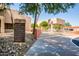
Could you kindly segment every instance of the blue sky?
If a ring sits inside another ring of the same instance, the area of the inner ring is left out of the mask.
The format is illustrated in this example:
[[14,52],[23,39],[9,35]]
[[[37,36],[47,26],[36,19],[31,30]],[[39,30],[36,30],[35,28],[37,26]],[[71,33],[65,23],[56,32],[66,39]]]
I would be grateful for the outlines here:
[[[69,9],[68,12],[64,13],[60,13],[56,15],[50,14],[46,14],[48,13],[42,12],[40,15],[39,20],[47,20],[51,18],[61,18],[65,20],[66,22],[70,22],[71,24],[71,25],[75,26],[79,26],[79,4],[76,4],[74,8]],[[19,10],[19,6],[20,5],[16,4],[10,7],[13,9]],[[32,20],[33,22],[33,17]]]

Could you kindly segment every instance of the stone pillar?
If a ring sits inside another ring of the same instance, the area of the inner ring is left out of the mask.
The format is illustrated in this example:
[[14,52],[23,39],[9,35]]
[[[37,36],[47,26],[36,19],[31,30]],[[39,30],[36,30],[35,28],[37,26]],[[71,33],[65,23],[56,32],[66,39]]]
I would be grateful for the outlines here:
[[0,16],[1,22],[1,35],[3,36],[5,32],[5,29],[4,18],[3,16]]
[[14,42],[25,42],[25,20],[23,19],[16,19],[14,22]]

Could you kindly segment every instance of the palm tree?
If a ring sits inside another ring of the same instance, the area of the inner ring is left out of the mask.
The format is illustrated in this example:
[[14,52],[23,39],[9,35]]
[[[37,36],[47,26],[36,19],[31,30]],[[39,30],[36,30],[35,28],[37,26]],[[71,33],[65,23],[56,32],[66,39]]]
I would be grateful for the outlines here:
[[34,22],[33,35],[35,32],[35,26],[37,19],[38,16],[39,18],[39,14],[40,15],[42,11],[46,11],[44,12],[51,14],[55,14],[53,15],[60,13],[60,12],[63,13],[68,11],[68,9],[73,8],[75,4],[71,3],[22,3],[24,4],[20,4],[20,11],[25,14],[32,15],[34,18]]

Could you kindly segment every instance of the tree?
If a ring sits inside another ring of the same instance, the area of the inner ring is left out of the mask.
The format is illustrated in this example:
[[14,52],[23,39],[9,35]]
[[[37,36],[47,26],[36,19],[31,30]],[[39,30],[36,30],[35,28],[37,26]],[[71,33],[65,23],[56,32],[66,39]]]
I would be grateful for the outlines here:
[[40,26],[45,27],[49,26],[48,25],[48,22],[44,21],[43,20],[40,24]]
[[34,18],[34,24],[33,35],[35,32],[35,25],[38,19],[40,14],[41,14],[42,11],[45,11],[45,13],[54,14],[54,15],[59,13],[62,12],[63,13],[68,11],[68,9],[73,8],[75,4],[71,3],[22,3],[24,4],[20,4],[20,11],[25,14],[32,15]]
[[57,32],[61,30],[60,29],[64,28],[63,27],[63,25],[59,24],[54,24],[53,27]]
[[[31,27],[34,28],[34,24],[32,22]],[[36,24],[35,27],[38,27],[38,24]]]
[[65,22],[64,26],[70,26],[72,25],[68,22]]
[[6,3],[0,3],[0,12],[5,10],[7,5],[8,6],[10,5]]
[[41,27],[46,30],[48,27],[48,22],[44,21],[43,20],[40,24],[40,28]]

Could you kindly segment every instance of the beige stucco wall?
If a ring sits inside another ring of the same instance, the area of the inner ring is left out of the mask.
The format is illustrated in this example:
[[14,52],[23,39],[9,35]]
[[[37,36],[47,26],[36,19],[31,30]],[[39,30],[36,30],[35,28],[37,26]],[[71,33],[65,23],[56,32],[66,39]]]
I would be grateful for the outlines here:
[[11,9],[11,13],[10,10],[6,10],[5,17],[6,21],[5,19],[5,23],[12,23],[11,16],[11,14],[12,12],[13,22],[17,20],[15,19],[25,19],[23,15],[20,15],[18,11]]
[[75,28],[74,31],[79,31],[79,28]]
[[64,25],[65,21],[65,20],[59,18],[55,18],[50,20],[53,21],[53,24],[60,24]]
[[26,26],[25,30],[27,31],[31,31],[31,18],[26,16],[26,21],[25,28]]
[[15,10],[11,9],[11,11],[10,13],[10,10],[7,10],[3,12],[5,13],[1,12],[0,11],[0,16],[4,16],[4,23],[12,23],[11,17],[11,13],[12,13],[13,20],[14,24],[16,20],[21,19],[19,20],[24,19],[25,19],[26,22],[25,25],[26,30],[30,30],[31,28],[31,18],[30,17],[19,14],[19,12]]
[[2,16],[0,16],[0,23],[1,21],[0,26],[0,34],[1,32],[3,36],[4,35],[5,29],[4,21],[4,17]]

